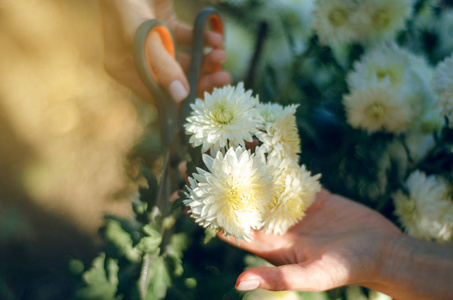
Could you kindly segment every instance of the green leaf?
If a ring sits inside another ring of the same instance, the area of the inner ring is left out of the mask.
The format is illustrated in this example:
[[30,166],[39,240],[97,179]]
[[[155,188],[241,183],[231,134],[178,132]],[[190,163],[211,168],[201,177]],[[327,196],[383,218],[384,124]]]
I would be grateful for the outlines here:
[[159,247],[161,243],[162,239],[161,238],[149,237],[143,237],[139,243],[136,247],[136,249],[142,253],[150,253],[156,251]]
[[164,260],[161,256],[156,257],[152,266],[151,282],[148,288],[148,292],[146,298],[147,300],[162,299],[165,297],[168,286],[170,286],[171,282],[171,278]]
[[152,237],[156,236],[160,236],[161,235],[159,231],[155,226],[151,224],[144,225],[142,229],[145,234]]
[[177,234],[173,234],[171,238],[170,242],[167,246],[165,252],[168,264],[171,268],[172,272],[175,276],[181,276],[183,272],[182,262],[183,252],[187,247],[187,237],[185,233],[179,233]]
[[147,236],[143,237],[137,246],[137,248],[140,252],[144,253],[148,253],[155,252],[158,248],[160,245],[162,241],[162,237],[160,233],[153,225],[149,224],[143,227],[143,231]]
[[124,255],[128,260],[132,262],[136,262],[140,261],[140,254],[138,250],[133,247],[133,242],[129,233],[124,230],[119,222],[114,220],[109,220],[106,225],[104,232],[106,239],[112,243],[117,249],[120,255]]
[[185,233],[178,233],[172,235],[171,240],[167,248],[166,252],[170,255],[172,255],[181,259],[183,255],[183,251],[187,248],[188,242],[187,237]]
[[205,236],[203,242],[205,244],[209,243],[212,239],[216,237],[217,230],[213,229],[208,227],[208,228],[205,229]]
[[112,286],[117,286],[119,282],[118,278],[118,274],[119,268],[117,260],[109,258],[106,263],[106,267],[108,274],[108,280]]
[[171,283],[171,278],[164,260],[161,256],[158,255],[159,251],[158,249],[154,254],[146,254],[143,259],[142,269],[138,283],[139,285],[138,287],[140,295],[140,300],[157,300],[165,298],[167,290]]
[[[105,253],[100,253],[102,254],[93,260],[92,267],[86,272],[82,276],[86,286],[77,291],[75,299],[106,300],[116,299],[115,294],[116,296],[118,281],[118,269],[117,260],[109,258],[106,262]],[[105,270],[104,264],[106,264],[106,268]]]

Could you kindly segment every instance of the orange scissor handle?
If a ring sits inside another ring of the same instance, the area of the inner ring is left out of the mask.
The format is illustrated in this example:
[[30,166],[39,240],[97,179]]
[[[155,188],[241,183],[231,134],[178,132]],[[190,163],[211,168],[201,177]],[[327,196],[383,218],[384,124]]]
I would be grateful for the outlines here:
[[163,145],[168,146],[172,142],[177,130],[177,121],[178,111],[177,105],[172,99],[166,90],[158,83],[158,79],[153,71],[150,62],[150,58],[147,49],[152,32],[158,34],[166,50],[171,55],[176,58],[175,53],[175,41],[172,33],[170,29],[165,23],[160,20],[150,20],[143,23],[138,29],[135,35],[134,42],[134,58],[136,67],[142,81],[153,96],[155,100],[156,107],[158,111],[159,124],[161,132],[161,138]]
[[171,33],[167,27],[162,25],[156,25],[158,26],[151,27],[146,39],[145,48],[145,54],[148,67],[153,77],[157,82],[159,81],[151,66],[150,61],[149,55],[147,49],[147,45],[150,45],[149,41],[153,32],[154,34],[154,32],[158,33],[161,40],[167,52],[174,58],[176,58],[175,49],[175,45],[173,39],[173,37]]
[[[145,22],[138,28],[134,41],[134,56],[136,61],[136,65],[140,75],[149,89],[153,90],[158,81],[158,79],[151,67],[150,58],[147,49],[152,34],[157,32],[166,50],[172,57],[176,58],[175,49],[175,41],[170,28],[163,22],[159,20],[150,20]],[[148,84],[149,81],[154,81],[154,84]],[[147,67],[148,71],[145,71]]]

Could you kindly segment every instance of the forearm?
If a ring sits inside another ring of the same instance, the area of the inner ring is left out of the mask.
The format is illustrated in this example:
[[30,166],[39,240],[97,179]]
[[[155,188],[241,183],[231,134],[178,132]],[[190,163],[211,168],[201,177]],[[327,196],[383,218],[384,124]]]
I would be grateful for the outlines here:
[[406,235],[402,235],[398,240],[392,250],[387,261],[383,265],[382,275],[377,282],[366,286],[380,291],[400,300],[409,299],[453,299],[453,246],[429,242],[412,238]]

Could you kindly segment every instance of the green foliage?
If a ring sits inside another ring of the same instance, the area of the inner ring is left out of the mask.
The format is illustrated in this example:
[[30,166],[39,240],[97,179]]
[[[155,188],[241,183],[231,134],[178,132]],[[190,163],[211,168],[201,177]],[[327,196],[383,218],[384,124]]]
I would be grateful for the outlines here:
[[[185,247],[185,234],[168,234],[167,231],[174,225],[175,215],[171,214],[164,219],[157,205],[157,198],[158,182],[155,177],[146,167],[142,166],[142,172],[149,186],[139,188],[140,197],[133,205],[136,220],[124,220],[111,216],[106,216],[106,223],[101,232],[105,242],[105,252],[94,260],[92,268],[82,275],[83,283],[77,294],[77,299],[164,299],[167,289],[172,283],[172,277],[182,275],[182,252]],[[71,266],[77,268],[77,261],[72,261]],[[180,210],[176,209],[174,213],[179,214]]]
[[121,299],[116,297],[118,282],[118,266],[117,261],[111,258],[106,258],[104,252],[93,261],[91,268],[83,274],[83,279],[86,284],[86,286],[82,288],[77,292],[76,299],[104,300]]
[[171,283],[171,278],[166,265],[165,261],[163,257],[159,256],[158,251],[153,254],[147,253],[143,258],[143,262],[142,271],[140,275],[139,281],[139,285],[140,299],[153,300],[163,299],[166,294],[167,288]]
[[109,220],[105,226],[104,233],[106,240],[110,242],[118,252],[115,256],[123,256],[127,259],[132,262],[138,262],[140,259],[140,253],[137,248],[133,248],[133,242],[129,233],[124,230],[121,226],[119,222],[113,220]]

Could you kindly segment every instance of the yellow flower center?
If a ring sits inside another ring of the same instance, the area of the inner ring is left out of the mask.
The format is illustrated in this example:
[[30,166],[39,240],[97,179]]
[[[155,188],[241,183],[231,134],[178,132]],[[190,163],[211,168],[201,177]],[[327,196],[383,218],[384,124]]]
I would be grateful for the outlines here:
[[391,19],[387,10],[383,9],[376,11],[372,18],[373,20],[374,25],[375,23],[376,28],[380,29],[384,29],[388,27],[390,23]]
[[347,19],[347,12],[344,10],[340,8],[339,8],[332,10],[328,15],[328,19],[333,26],[336,27],[342,26],[346,21]]
[[397,64],[392,64],[394,65],[390,65],[384,66],[375,65],[370,69],[372,70],[370,74],[371,75],[375,75],[376,77],[379,81],[383,81],[386,77],[388,77],[391,83],[394,84],[400,83],[403,81],[404,73],[404,68]]
[[385,112],[385,110],[384,106],[380,103],[373,103],[369,105],[368,105],[365,112],[367,116],[375,120],[379,120],[380,119],[384,116]]
[[387,77],[389,77],[392,81],[392,77],[394,77],[390,75],[393,75],[388,71],[390,70],[379,70],[376,75],[377,75],[377,78],[381,81]]
[[216,122],[225,125],[230,123],[233,118],[233,114],[230,108],[227,107],[223,104],[219,104],[213,109],[212,114],[213,117]]
[[227,198],[227,207],[233,210],[234,211],[238,211],[242,212],[255,206],[255,200],[253,196],[253,191],[249,191],[252,193],[248,194],[247,194],[242,191],[240,191],[237,187],[233,187],[228,191]]

